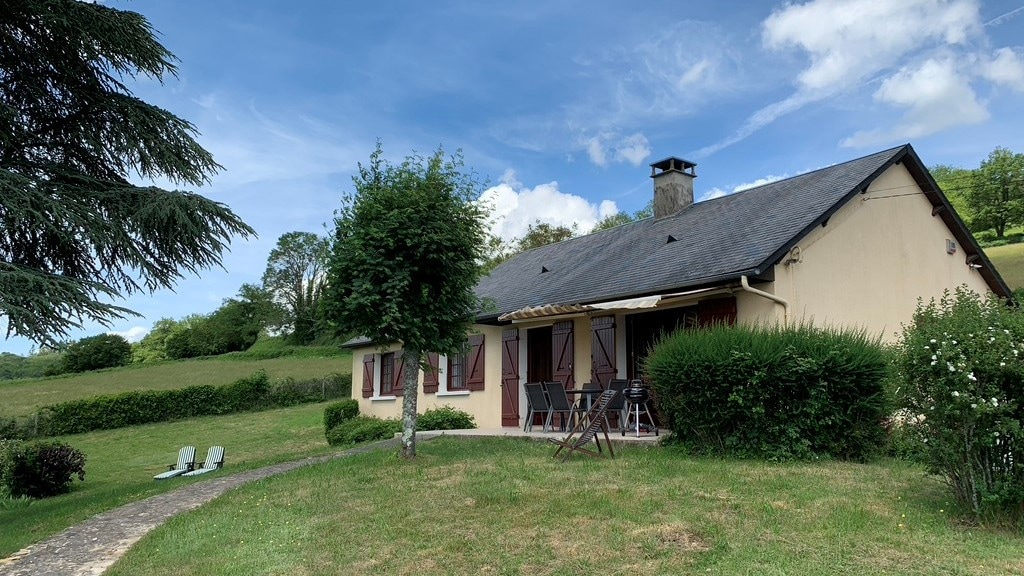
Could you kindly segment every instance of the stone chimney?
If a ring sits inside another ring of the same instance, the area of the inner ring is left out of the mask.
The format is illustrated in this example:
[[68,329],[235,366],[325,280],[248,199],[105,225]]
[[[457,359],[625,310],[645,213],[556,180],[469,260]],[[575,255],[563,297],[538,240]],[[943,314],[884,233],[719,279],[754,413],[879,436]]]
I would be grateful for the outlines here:
[[654,181],[654,198],[653,207],[654,217],[658,219],[673,215],[679,212],[694,203],[693,186],[693,180],[696,176],[695,163],[674,157],[670,157],[651,164],[652,172],[651,177]]

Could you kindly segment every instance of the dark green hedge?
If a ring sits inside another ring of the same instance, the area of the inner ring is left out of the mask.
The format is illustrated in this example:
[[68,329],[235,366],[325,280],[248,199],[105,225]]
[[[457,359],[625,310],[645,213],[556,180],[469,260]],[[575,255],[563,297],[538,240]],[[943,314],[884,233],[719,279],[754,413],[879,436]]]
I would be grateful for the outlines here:
[[[349,378],[342,375],[331,375],[323,378],[306,381],[285,380],[271,384],[266,373],[262,369],[251,376],[223,386],[202,385],[163,391],[136,391],[66,402],[46,407],[41,412],[32,434],[23,433],[18,436],[51,436],[72,434],[201,416],[263,410],[335,398],[347,393],[350,387]],[[22,432],[28,432],[27,425]]]
[[677,332],[657,343],[646,360],[645,371],[656,393],[658,409],[677,440],[695,452],[784,460],[823,457],[862,460],[874,457],[887,442],[882,422],[892,409],[885,382],[889,367],[887,355],[878,342],[861,333],[818,329],[807,325],[794,328],[766,327],[714,327],[703,330]]

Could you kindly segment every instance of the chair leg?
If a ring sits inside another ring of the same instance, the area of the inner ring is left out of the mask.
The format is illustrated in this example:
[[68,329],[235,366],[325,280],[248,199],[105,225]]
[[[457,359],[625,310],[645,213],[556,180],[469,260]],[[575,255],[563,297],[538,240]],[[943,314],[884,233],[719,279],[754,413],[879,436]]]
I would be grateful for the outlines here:
[[533,409],[531,406],[528,410],[524,424],[523,432],[532,431]]
[[554,412],[549,410],[547,416],[545,423],[543,427],[543,432],[549,432],[553,417]]

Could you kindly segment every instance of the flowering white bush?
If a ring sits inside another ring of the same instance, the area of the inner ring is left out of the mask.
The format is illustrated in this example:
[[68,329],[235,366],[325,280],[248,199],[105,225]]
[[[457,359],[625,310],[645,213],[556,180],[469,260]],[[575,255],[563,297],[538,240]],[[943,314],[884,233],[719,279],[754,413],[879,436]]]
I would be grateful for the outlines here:
[[905,409],[908,414],[925,416],[915,425],[926,441],[922,449],[930,471],[942,476],[962,504],[978,516],[1010,514],[1016,522],[1024,521],[1024,437],[1022,431],[1024,388],[1024,313],[994,298],[984,299],[965,288],[958,288],[955,294],[946,293],[940,301],[919,305],[912,324],[904,328],[899,366],[905,394]]

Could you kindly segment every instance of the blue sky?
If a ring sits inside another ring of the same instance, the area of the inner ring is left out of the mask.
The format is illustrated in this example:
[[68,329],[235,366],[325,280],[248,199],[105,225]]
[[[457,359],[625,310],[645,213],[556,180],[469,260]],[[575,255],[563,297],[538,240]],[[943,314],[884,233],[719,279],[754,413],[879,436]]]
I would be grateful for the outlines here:
[[[145,316],[116,323],[111,329],[137,340],[158,318],[210,312],[246,282],[258,282],[277,237],[294,230],[324,233],[359,161],[366,161],[379,137],[388,156],[396,160],[413,151],[462,150],[468,165],[491,185],[486,194],[496,206],[495,232],[507,238],[521,234],[534,219],[588,229],[604,214],[642,209],[652,195],[648,164],[670,155],[697,162],[696,197],[702,199],[840,162],[906,142],[912,143],[926,163],[974,167],[997,145],[1024,152],[1024,0],[814,0],[807,2],[670,1],[428,2],[396,1],[378,3],[162,0],[135,2],[107,0],[106,5],[143,12],[180,62],[179,79],[137,82],[135,94],[197,124],[204,145],[226,169],[198,192],[230,206],[260,233],[257,239],[234,241],[221,269],[182,280],[174,291],[134,296],[121,303]],[[16,338],[0,342],[0,349],[26,354],[33,343]],[[106,331],[90,325],[73,338]]]

